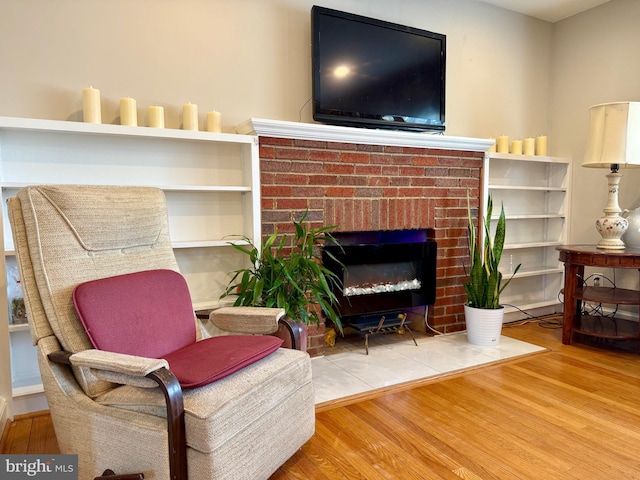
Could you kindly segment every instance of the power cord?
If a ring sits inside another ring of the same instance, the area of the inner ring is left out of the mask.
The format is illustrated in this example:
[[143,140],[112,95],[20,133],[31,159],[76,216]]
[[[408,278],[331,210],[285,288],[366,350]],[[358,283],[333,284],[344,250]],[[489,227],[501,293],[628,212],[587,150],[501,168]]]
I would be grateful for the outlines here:
[[560,312],[555,312],[536,316],[511,304],[504,304],[504,306],[508,306],[515,309],[529,318],[504,323],[502,327],[511,327],[522,326],[531,323],[537,323],[540,327],[553,329],[556,328],[561,328],[562,325]]
[[[562,324],[561,317],[561,313],[557,312],[536,316],[529,313],[512,304],[504,304],[505,307],[512,307],[529,318],[504,323],[502,327],[512,327],[521,326],[530,323],[537,323],[543,328],[561,328]],[[424,324],[426,329],[427,329],[436,335],[449,335],[459,333],[459,332],[444,333],[439,331],[430,325],[428,321],[428,315],[429,307],[425,305]]]
[[[531,323],[537,323],[541,328],[558,329],[562,327],[562,312],[549,313],[536,316],[512,304],[504,304],[505,307],[510,307],[527,316],[527,318],[504,323],[502,327],[511,327],[522,326]],[[605,314],[601,303],[597,304],[582,302],[582,310],[581,315],[589,315],[608,316],[614,318],[618,310],[618,304],[610,314]],[[615,270],[613,280],[601,274],[592,274],[585,278],[579,277],[585,287],[588,286],[588,282],[593,279],[594,286],[598,286],[602,287],[603,280],[609,283],[611,287],[615,288]],[[425,308],[424,323],[426,328],[437,335],[447,335],[437,330],[428,323],[428,307]],[[562,289],[557,296],[559,303],[564,304],[564,297]]]
[[307,105],[312,99],[312,97],[309,97],[309,98],[302,106],[299,110],[299,122],[302,122],[302,112]]
[[[608,314],[603,309],[602,303],[596,303],[583,301],[582,303],[581,316],[595,316],[615,318],[618,311],[619,306],[616,304],[612,312]],[[607,282],[611,288],[616,288],[615,277],[615,270],[613,271],[614,276],[613,280],[599,273],[597,274],[591,274],[586,277],[577,277],[582,281],[583,287],[588,287],[590,279],[592,282],[594,287],[606,287],[602,283],[603,280]]]

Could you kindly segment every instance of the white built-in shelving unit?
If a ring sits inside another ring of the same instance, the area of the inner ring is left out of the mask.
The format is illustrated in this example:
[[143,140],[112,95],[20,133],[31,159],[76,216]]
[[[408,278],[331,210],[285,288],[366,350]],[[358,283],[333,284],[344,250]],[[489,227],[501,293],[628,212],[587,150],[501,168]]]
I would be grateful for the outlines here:
[[509,313],[516,310],[513,306],[530,313],[534,309],[553,306],[560,304],[560,294],[563,284],[564,269],[558,258],[556,247],[567,242],[569,225],[571,170],[571,160],[566,158],[495,153],[487,153],[485,157],[484,198],[491,194],[493,201],[492,226],[495,230],[496,220],[503,204],[507,221],[505,245],[500,265],[504,278],[509,278],[519,263],[520,270],[502,294],[501,303],[505,304]]
[[[6,208],[6,198],[14,195],[23,186],[37,184],[80,184],[153,186],[164,190],[167,199],[171,236],[178,264],[189,286],[195,310],[215,307],[232,271],[245,266],[246,258],[228,244],[243,237],[259,243],[261,222],[258,142],[256,136],[115,125],[0,117],[0,184],[3,202],[3,275],[9,275],[16,267],[13,243]],[[10,366],[0,365],[1,375],[11,375],[11,386],[14,400],[42,392],[36,357],[27,325],[9,325],[9,309],[4,307],[0,313],[0,331],[8,328],[8,335],[0,335],[0,341],[9,338]],[[31,408],[15,406],[14,414]]]

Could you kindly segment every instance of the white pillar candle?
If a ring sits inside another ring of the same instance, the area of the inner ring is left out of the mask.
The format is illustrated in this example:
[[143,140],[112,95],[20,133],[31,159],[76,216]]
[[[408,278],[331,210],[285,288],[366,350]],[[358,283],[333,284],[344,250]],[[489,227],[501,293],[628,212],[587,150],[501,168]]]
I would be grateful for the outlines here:
[[149,127],[158,128],[164,128],[164,108],[161,106],[149,106],[148,110],[149,120]]
[[197,131],[199,129],[198,120],[198,112],[196,104],[187,103],[183,105],[183,130],[193,130]]
[[489,137],[489,141],[490,140],[494,142],[493,145],[491,145],[487,151],[491,153],[496,152],[496,143],[494,138],[493,137]]
[[221,132],[221,113],[215,110],[213,111],[207,112],[206,119],[207,123],[206,128],[208,132]]
[[97,124],[101,124],[101,113],[100,94],[100,90],[92,87],[83,89],[83,118],[84,122]]
[[503,136],[499,136],[497,142],[497,152],[500,153],[509,153],[509,137],[504,135]]
[[522,140],[514,140],[511,145],[511,153],[513,154],[517,154],[521,155],[523,151],[523,149]]
[[531,137],[524,139],[523,147],[523,151],[524,155],[528,155],[533,156],[535,153],[535,139]]
[[120,98],[120,109],[121,125],[132,126],[137,126],[137,112],[136,103],[135,99],[126,97],[128,98]]
[[536,137],[536,145],[535,150],[536,150],[535,154],[541,156],[546,156],[547,154],[547,136],[540,136]]

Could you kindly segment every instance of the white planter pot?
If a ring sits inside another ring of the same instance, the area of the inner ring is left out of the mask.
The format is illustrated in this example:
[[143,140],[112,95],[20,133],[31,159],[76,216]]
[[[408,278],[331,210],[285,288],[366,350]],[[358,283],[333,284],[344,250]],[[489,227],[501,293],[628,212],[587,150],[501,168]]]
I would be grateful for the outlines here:
[[504,314],[504,308],[494,309],[480,309],[464,305],[466,327],[468,342],[475,345],[484,346],[499,346]]

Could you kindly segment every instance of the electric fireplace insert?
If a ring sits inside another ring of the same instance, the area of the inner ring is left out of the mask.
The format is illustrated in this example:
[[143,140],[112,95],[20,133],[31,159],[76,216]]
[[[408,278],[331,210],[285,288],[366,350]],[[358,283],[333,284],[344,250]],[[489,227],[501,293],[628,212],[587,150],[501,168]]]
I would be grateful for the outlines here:
[[354,232],[335,232],[334,236],[338,244],[328,244],[323,248],[322,263],[342,280],[342,286],[334,291],[339,301],[338,309],[342,324],[356,326],[373,321],[383,315],[402,311],[415,307],[435,304],[437,243],[429,239],[427,230],[403,230],[398,231]]

